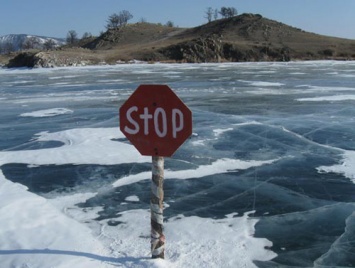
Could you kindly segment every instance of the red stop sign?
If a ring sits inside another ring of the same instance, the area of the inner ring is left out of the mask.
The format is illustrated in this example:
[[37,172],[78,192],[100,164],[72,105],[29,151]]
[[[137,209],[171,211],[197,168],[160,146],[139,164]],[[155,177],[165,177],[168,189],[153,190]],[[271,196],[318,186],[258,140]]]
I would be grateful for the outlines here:
[[120,118],[120,129],[124,134],[142,155],[153,156],[163,156],[170,157],[175,152],[192,133],[192,114],[189,109],[167,85],[140,85],[120,108],[119,112]]

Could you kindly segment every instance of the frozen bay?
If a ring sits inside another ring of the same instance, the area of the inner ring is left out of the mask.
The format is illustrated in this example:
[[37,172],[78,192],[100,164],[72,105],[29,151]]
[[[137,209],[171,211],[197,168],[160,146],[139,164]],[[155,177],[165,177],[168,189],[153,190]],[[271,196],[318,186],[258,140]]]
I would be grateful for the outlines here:
[[[355,267],[355,79],[355,62],[322,61],[318,62],[206,64],[146,64],[50,69],[0,69],[0,210],[2,221],[0,232],[0,262],[12,267],[44,267],[44,263],[56,267],[339,267]],[[167,239],[166,261],[153,261],[149,259],[149,235],[150,158],[140,156],[119,131],[117,110],[139,84],[168,84],[193,112],[194,134],[176,153],[172,158],[166,159],[165,202],[165,231]]]

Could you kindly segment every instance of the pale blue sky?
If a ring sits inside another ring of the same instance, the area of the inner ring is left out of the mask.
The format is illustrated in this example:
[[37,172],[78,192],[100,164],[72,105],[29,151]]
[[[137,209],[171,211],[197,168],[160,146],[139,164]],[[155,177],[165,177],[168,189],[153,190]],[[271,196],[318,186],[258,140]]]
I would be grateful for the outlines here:
[[134,16],[130,23],[140,21],[142,17],[148,22],[160,23],[164,24],[170,20],[176,25],[182,27],[194,27],[206,23],[205,12],[208,7],[219,8],[223,6],[236,8],[239,14],[244,13],[258,13],[267,18],[279,21],[292,26],[308,31],[326,35],[355,39],[355,0],[187,0],[174,1],[170,0],[0,0],[0,36],[8,34],[29,34],[58,37],[65,37],[69,30],[75,30],[80,38],[84,32],[90,32],[94,35],[98,35],[101,31],[105,30],[106,21],[109,15],[124,10],[128,10]]

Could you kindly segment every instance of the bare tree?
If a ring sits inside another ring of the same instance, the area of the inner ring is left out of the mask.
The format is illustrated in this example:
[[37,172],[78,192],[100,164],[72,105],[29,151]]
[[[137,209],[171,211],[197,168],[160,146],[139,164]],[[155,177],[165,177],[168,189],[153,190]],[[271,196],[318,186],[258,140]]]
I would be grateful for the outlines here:
[[165,25],[169,27],[174,27],[174,23],[173,22],[169,20]]
[[15,51],[15,49],[14,45],[10,42],[5,42],[7,43],[3,44],[2,50],[4,54],[10,54],[10,53]]
[[147,23],[147,19],[143,17],[141,17],[139,21],[141,23]]
[[75,30],[72,30],[68,31],[66,40],[67,44],[72,45],[76,44],[78,41],[78,36],[76,31]]
[[237,16],[238,14],[238,12],[236,8],[232,7],[229,8],[230,17]]
[[109,29],[114,29],[118,28],[127,24],[129,20],[133,18],[133,16],[129,11],[125,10],[124,10],[119,13],[120,14],[115,13],[109,16],[107,22],[106,28]]
[[44,49],[49,50],[50,50],[54,48],[55,48],[56,44],[54,40],[52,39],[48,39],[43,45]]
[[234,7],[222,7],[219,12],[220,15],[224,18],[230,18],[237,15],[238,12],[237,11]]
[[208,7],[205,13],[205,18],[209,21],[207,22],[211,22],[212,21],[213,11],[212,7]]
[[124,25],[123,26],[127,24],[129,20],[133,18],[133,16],[129,11],[125,10],[121,11],[119,15],[121,18],[122,24],[120,25]]
[[22,49],[29,49],[38,48],[40,45],[38,38],[37,38],[33,36],[32,36],[28,38],[22,43],[22,46],[21,44]]
[[91,36],[93,35],[89,32],[85,32],[82,37],[82,39],[85,39],[93,37]]
[[120,18],[118,14],[115,13],[111,15],[108,18],[106,28],[109,29],[114,29],[119,27],[120,23]]
[[218,13],[219,15],[218,9],[215,9],[214,12],[214,16],[213,14],[214,20],[216,20],[218,19]]

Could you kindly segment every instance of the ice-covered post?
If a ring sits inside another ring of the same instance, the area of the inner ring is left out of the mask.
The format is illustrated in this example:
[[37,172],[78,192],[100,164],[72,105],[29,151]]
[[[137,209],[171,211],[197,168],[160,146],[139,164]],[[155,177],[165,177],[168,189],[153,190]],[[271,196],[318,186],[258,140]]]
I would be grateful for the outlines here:
[[150,207],[151,209],[151,248],[152,258],[164,258],[165,252],[165,237],[163,233],[163,205],[164,193],[163,189],[164,173],[164,157],[154,156],[152,158],[152,170],[151,193]]

